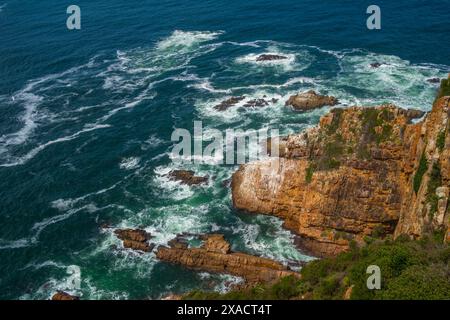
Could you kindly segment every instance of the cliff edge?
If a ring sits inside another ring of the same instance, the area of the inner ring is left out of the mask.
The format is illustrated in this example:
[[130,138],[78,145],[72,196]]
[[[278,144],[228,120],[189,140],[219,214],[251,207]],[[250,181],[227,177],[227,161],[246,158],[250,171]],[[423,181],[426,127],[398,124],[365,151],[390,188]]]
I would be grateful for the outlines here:
[[426,233],[444,232],[446,241],[450,241],[449,229],[450,143],[449,125],[450,109],[450,97],[445,95],[437,99],[428,115],[418,110],[405,110],[392,105],[366,108],[354,107],[343,109],[334,109],[328,114],[321,118],[319,125],[302,133],[280,138],[280,158],[255,162],[243,165],[233,176],[232,183],[233,204],[237,208],[250,212],[277,216],[284,220],[284,226],[298,235],[300,246],[318,256],[333,256],[349,249],[351,241],[362,242],[367,237],[384,237],[389,234],[397,237],[403,233],[417,239]]

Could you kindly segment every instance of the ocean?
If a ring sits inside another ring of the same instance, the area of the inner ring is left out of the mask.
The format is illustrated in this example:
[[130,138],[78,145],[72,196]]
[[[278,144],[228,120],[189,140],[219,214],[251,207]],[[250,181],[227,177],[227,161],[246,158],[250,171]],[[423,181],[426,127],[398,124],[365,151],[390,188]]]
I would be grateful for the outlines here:
[[[377,1],[382,13],[382,30],[368,30],[366,9],[373,1],[250,0],[246,1],[101,0],[93,1],[0,1],[0,299],[49,299],[56,290],[63,290],[86,299],[154,299],[195,289],[225,291],[241,278],[197,272],[158,261],[153,254],[141,254],[121,248],[121,243],[113,234],[114,228],[143,228],[153,235],[152,243],[163,245],[180,233],[223,232],[235,250],[275,259],[287,265],[315,259],[295,247],[293,234],[282,228],[282,221],[273,217],[247,214],[233,210],[229,188],[222,185],[238,167],[214,162],[177,165],[170,157],[172,131],[178,127],[193,131],[193,121],[202,121],[206,136],[215,129],[255,130],[274,127],[284,135],[298,132],[315,125],[330,108],[326,107],[305,113],[294,112],[283,104],[291,94],[312,89],[338,98],[342,107],[357,105],[370,106],[389,102],[405,108],[430,110],[438,86],[427,79],[445,77],[450,71],[450,20],[449,1]],[[213,107],[230,96],[245,96],[249,99],[266,97],[278,99],[275,104],[261,108],[232,108],[220,112]],[[193,170],[196,174],[211,177],[205,186],[188,186],[169,180],[165,174],[179,168]],[[81,8],[81,30],[68,30],[66,9],[73,3]],[[261,63],[255,59],[262,53],[282,54],[288,59]],[[370,66],[375,62],[383,63],[378,69]],[[111,225],[111,229],[100,228],[104,224]]]

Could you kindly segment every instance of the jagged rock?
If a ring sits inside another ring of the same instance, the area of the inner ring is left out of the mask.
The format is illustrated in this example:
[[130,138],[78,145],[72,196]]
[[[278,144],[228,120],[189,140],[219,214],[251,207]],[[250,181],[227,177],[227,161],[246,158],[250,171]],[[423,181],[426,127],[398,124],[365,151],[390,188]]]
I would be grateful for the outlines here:
[[224,111],[231,107],[235,106],[237,104],[241,101],[245,99],[245,96],[241,96],[237,97],[232,97],[226,100],[215,106],[213,108],[219,111]]
[[188,170],[173,170],[167,175],[173,180],[180,181],[185,184],[190,185],[198,185],[203,184],[208,182],[208,177],[195,176],[195,172]]
[[258,56],[256,60],[258,62],[266,61],[283,60],[287,59],[287,57],[279,55],[273,54],[262,54]]
[[[426,112],[420,110],[414,109],[408,109],[404,111],[405,116],[409,119],[411,120],[414,119],[418,119],[423,117],[426,113]],[[402,110],[403,112],[403,109]]]
[[267,100],[263,99],[255,99],[247,101],[244,105],[244,107],[264,107],[269,105],[269,102]]
[[289,270],[281,264],[272,260],[236,252],[231,252],[229,243],[224,239],[223,235],[215,234],[201,236],[204,242],[200,248],[192,248],[172,246],[171,248],[163,247],[158,247],[157,256],[160,260],[171,263],[180,264],[190,269],[219,273],[224,273],[242,277],[249,283],[267,282],[271,282],[281,277],[292,275],[299,277],[299,274]]
[[349,287],[348,287],[344,294],[344,300],[350,300],[351,298],[352,293],[353,291],[354,285],[353,285]]
[[[353,107],[345,109],[335,109],[321,118],[319,126],[298,134],[280,138],[279,151],[280,157],[242,165],[232,178],[232,193],[233,203],[236,208],[249,212],[273,215],[284,220],[284,226],[299,235],[298,245],[318,256],[332,256],[347,250],[351,241],[362,242],[366,236],[393,234],[397,237],[401,234],[419,237],[432,227],[427,219],[427,190],[432,163],[437,161],[440,166],[442,187],[450,185],[450,134],[445,134],[444,148],[441,152],[436,146],[437,136],[449,130],[450,98],[445,97],[438,100],[423,120],[417,123],[411,123],[411,117],[421,116],[421,112],[401,109],[391,105],[369,108]],[[421,180],[419,191],[415,192],[413,182],[423,153],[428,159],[428,169]],[[450,215],[448,209],[443,220],[449,228]],[[441,200],[438,204],[438,210],[443,210],[444,204]]]
[[427,82],[435,84],[439,84],[441,81],[441,79],[439,78],[429,78],[431,79],[427,79]]
[[72,301],[81,299],[77,296],[74,296],[62,291],[59,291],[53,295],[51,299],[51,300],[58,301]]
[[230,253],[231,247],[230,249],[230,244],[225,240],[223,235],[219,234],[209,234],[201,237],[202,240],[204,240],[204,247],[207,251],[211,252],[215,252],[219,253],[226,254]]
[[318,95],[315,91],[311,90],[310,91],[292,96],[286,101],[285,106],[292,106],[296,110],[302,111],[306,111],[322,107],[327,105],[332,106],[337,105],[338,101],[335,97],[329,96],[324,96]]
[[147,252],[151,252],[154,248],[155,244],[149,244],[148,241],[152,236],[144,230],[136,229],[119,229],[114,231],[114,232],[119,239],[123,241],[123,247],[139,251]]
[[382,66],[383,64],[384,63],[374,62],[376,63],[372,63],[369,65],[373,68],[378,68]]

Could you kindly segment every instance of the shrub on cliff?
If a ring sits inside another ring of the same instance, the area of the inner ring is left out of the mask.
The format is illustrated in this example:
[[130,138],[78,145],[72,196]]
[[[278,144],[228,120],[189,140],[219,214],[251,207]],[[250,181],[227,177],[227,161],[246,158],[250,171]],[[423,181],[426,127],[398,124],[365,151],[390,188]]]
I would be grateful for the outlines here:
[[[250,288],[232,291],[224,295],[213,293],[197,292],[188,294],[185,299],[242,299],[250,300],[257,299],[343,299],[348,288],[352,287],[350,298],[358,300],[367,299],[450,299],[450,248],[441,241],[437,242],[431,237],[413,241],[400,236],[395,242],[390,240],[382,241],[376,240],[372,243],[361,248],[353,247],[350,252],[342,253],[336,257],[312,261],[302,269],[302,276],[300,280],[293,277],[284,278],[272,285],[260,285]],[[369,265],[376,265],[380,267],[381,273],[381,290],[368,290],[366,283],[368,276],[366,270]]]

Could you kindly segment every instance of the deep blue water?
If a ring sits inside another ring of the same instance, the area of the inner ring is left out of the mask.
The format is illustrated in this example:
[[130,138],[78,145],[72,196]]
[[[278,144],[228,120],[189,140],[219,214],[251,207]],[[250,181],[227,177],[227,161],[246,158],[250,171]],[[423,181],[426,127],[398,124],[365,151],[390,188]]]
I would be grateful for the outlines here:
[[[450,48],[449,1],[376,1],[382,11],[382,31],[369,31],[366,27],[366,9],[373,1],[216,1],[77,1],[82,13],[82,30],[70,32],[66,27],[66,9],[73,1],[0,1],[0,299],[47,299],[56,289],[67,290],[87,298],[154,298],[195,288],[222,289],[234,278],[189,271],[157,261],[153,254],[141,255],[122,249],[110,230],[101,230],[100,225],[105,222],[115,227],[143,227],[154,235],[156,244],[164,245],[179,232],[223,232],[231,241],[234,249],[270,257],[285,262],[310,259],[295,248],[292,234],[282,229],[280,220],[268,217],[242,214],[232,210],[229,191],[221,185],[237,168],[215,164],[187,165],[183,167],[214,178],[205,187],[186,187],[170,181],[163,175],[177,166],[168,156],[172,143],[169,139],[174,128],[192,129],[194,120],[201,120],[206,130],[233,128],[245,129],[278,128],[283,134],[299,131],[316,124],[327,108],[304,114],[294,113],[282,103],[294,92],[312,89],[338,97],[342,105],[372,105],[391,102],[403,107],[430,109],[437,87],[426,79],[445,76],[450,70]],[[248,99],[266,96],[279,99],[278,103],[262,109],[233,109],[219,113],[212,106],[233,95],[245,95]],[[261,53],[279,53],[290,58],[278,63],[256,63],[256,56]],[[71,289],[69,272],[74,266],[82,272],[80,289]],[[372,62],[384,62],[379,69],[369,67]]]

